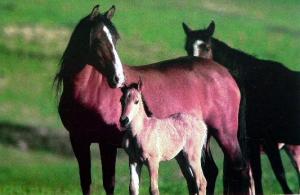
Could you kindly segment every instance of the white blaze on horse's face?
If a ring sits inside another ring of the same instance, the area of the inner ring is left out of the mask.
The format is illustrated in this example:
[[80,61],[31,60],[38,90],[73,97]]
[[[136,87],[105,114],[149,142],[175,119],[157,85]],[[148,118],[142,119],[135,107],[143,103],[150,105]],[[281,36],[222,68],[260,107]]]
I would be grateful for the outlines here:
[[200,40],[196,40],[193,45],[193,56],[198,57],[199,57],[199,46],[202,44],[204,44],[204,42]]
[[115,48],[110,31],[109,30],[104,24],[103,27],[103,31],[105,32],[112,47],[112,51],[114,56],[114,68],[116,72],[116,77],[118,78],[117,82],[116,87],[119,87],[118,88],[123,86],[125,82],[125,77],[122,64],[118,54]]

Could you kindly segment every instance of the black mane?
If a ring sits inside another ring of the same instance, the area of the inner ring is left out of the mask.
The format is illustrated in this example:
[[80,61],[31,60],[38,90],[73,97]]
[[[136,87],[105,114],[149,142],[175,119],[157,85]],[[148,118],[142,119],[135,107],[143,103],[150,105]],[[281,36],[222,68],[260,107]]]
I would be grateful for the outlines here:
[[246,79],[251,77],[251,81],[256,80],[252,78],[259,77],[263,77],[266,71],[273,73],[287,74],[291,71],[287,67],[280,63],[271,60],[267,60],[259,59],[254,56],[229,46],[225,43],[215,38],[212,38],[212,43],[213,59],[217,62],[223,65],[228,68],[235,78],[242,79]]

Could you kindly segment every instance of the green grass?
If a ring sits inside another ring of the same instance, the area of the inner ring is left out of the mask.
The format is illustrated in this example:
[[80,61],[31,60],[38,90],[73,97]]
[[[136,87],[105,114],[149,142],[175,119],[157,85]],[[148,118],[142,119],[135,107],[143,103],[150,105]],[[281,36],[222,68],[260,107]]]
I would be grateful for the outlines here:
[[[0,146],[0,155],[2,158],[0,162],[0,194],[4,194],[8,195],[15,194],[80,194],[79,176],[75,159],[70,159],[43,152],[24,152],[8,147]],[[187,189],[185,181],[179,170],[178,166],[174,160],[161,163],[160,170],[159,187],[162,194],[187,194]],[[116,186],[116,194],[128,194],[129,174],[127,157],[123,151],[120,149],[117,161]],[[272,172],[270,172],[270,167],[263,155],[263,182],[266,194],[277,193],[282,193]],[[105,194],[102,185],[100,160],[98,153],[94,152],[92,165],[93,187],[94,194]],[[282,155],[285,161],[285,166],[288,173],[287,177],[293,190],[297,190],[297,178],[295,173],[288,161],[286,155]],[[147,170],[144,166],[142,174],[140,193],[143,194],[148,194],[149,179]],[[220,150],[214,149],[214,156],[220,169],[223,156]],[[222,175],[221,169],[217,182],[216,194],[222,194]],[[96,151],[96,146],[92,146],[93,150]]]
[[[52,88],[52,79],[58,67],[59,58],[64,50],[72,30],[80,18],[88,14],[96,3],[101,3],[101,10],[106,11],[113,3],[118,8],[113,21],[122,37],[117,46],[123,63],[136,65],[144,64],[185,55],[183,47],[184,41],[184,35],[181,24],[184,20],[193,30],[207,26],[212,19],[216,22],[216,37],[235,47],[261,58],[277,60],[294,70],[300,70],[300,3],[296,0],[285,1],[281,0],[250,1],[226,0],[201,1],[197,0],[184,1],[176,0],[155,1],[137,0],[126,1],[118,0],[109,1],[107,0],[83,2],[78,0],[66,1],[29,0],[25,2],[20,0],[13,1],[1,0],[0,7],[0,121],[39,127],[48,127],[52,129],[63,129],[56,108],[57,103]],[[14,149],[0,146],[0,194],[80,194],[78,179],[77,166],[74,159],[67,159],[46,153],[21,152]],[[185,184],[179,173],[177,166],[174,162],[162,164],[160,189],[164,194],[185,193]],[[127,193],[128,174],[126,158],[122,154],[118,160],[117,194]],[[266,192],[281,193],[280,188],[273,176],[269,165],[264,156],[264,183]],[[93,172],[95,182],[94,192],[103,192],[102,188],[99,168],[100,163],[95,159]],[[293,190],[297,188],[297,182],[293,169],[284,155],[289,182]],[[221,173],[218,179],[217,192],[222,192]],[[219,151],[216,155],[219,168],[222,163],[222,156]],[[143,180],[142,193],[147,193],[147,179]]]

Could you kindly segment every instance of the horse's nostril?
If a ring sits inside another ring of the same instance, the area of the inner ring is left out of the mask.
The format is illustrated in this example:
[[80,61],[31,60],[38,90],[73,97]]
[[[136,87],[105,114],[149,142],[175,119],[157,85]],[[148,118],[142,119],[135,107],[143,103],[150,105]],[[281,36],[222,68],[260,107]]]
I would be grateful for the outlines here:
[[113,78],[114,82],[117,83],[119,82],[119,77],[115,75]]

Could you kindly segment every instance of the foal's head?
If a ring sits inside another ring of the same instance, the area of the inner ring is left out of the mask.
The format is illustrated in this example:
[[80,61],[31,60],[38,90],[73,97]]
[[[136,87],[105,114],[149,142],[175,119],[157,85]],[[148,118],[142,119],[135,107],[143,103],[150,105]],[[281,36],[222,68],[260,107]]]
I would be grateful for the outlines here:
[[132,121],[137,115],[142,116],[143,116],[141,113],[141,109],[140,109],[143,105],[143,103],[141,91],[142,84],[140,80],[138,83],[134,83],[129,86],[130,87],[125,86],[121,88],[122,92],[123,92],[123,96],[121,97],[122,111],[120,119],[120,123],[122,127],[128,127]]
[[212,21],[207,28],[198,30],[192,30],[184,23],[182,23],[186,36],[185,50],[186,50],[189,56],[193,56],[200,57],[208,59],[211,59],[212,57],[211,39],[213,35],[215,27],[215,25],[214,21]]

